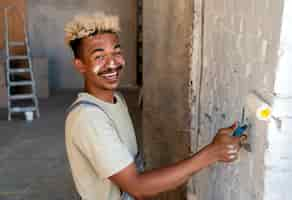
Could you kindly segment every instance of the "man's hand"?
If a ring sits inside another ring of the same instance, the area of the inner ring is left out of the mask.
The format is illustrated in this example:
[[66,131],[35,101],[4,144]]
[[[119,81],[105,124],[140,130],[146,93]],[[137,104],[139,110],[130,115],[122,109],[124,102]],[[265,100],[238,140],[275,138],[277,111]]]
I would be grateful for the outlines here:
[[236,128],[237,127],[236,123],[231,126],[232,127],[226,128],[224,128],[220,129],[216,135],[211,143],[207,148],[211,148],[212,150],[212,155],[216,157],[214,158],[218,161],[229,162],[231,162],[237,159],[238,154],[240,147],[240,143],[242,139],[239,137],[235,137],[231,136],[233,132]]
[[189,177],[198,171],[217,161],[231,162],[236,159],[240,146],[240,138],[230,136],[236,127],[236,124],[228,128],[220,129],[211,143],[202,149],[190,158],[186,159],[165,167],[151,170],[140,174],[137,171],[134,163],[112,176],[108,178],[117,185],[124,191],[128,192],[137,199],[141,199],[154,196],[158,194],[175,188],[181,185],[187,181]]

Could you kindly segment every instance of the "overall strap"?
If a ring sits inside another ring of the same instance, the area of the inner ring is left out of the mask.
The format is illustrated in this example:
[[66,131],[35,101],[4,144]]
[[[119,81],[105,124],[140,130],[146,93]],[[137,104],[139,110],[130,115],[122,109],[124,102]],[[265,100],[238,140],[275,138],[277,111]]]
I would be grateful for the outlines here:
[[[81,100],[77,102],[72,104],[66,111],[67,115],[71,112],[76,108],[81,105],[86,105],[93,106],[98,108],[109,118],[112,123],[113,121],[113,120],[110,116],[105,110],[104,108],[96,103],[94,103],[89,101],[83,100]],[[116,126],[115,129],[117,128]]]
[[[81,105],[86,105],[95,107],[101,110],[107,117],[110,120],[111,124],[117,133],[119,138],[120,138],[121,142],[123,142],[124,143],[121,137],[120,137],[118,128],[116,124],[112,118],[108,113],[103,107],[96,103],[91,102],[86,100],[81,100],[77,102],[72,104],[66,111],[67,115],[71,112],[76,108]],[[140,151],[137,152],[139,153],[135,156],[135,160],[139,161],[138,169],[141,169],[138,171],[141,171],[143,167],[142,168],[143,159],[142,155]],[[124,102],[124,99],[123,100]]]
[[[112,125],[117,133],[122,143],[123,141],[120,136],[119,133],[118,129],[114,121],[104,108],[96,103],[94,103],[89,101],[83,100],[81,100],[77,102],[72,104],[66,111],[67,115],[76,108],[81,105],[84,105],[93,106],[101,110],[108,118],[111,122]],[[142,157],[140,153],[138,151],[138,153],[135,157],[135,163],[138,171],[141,172],[144,170],[144,162]],[[121,198],[123,200],[133,200],[135,199],[128,194],[129,193],[124,192],[123,191]]]
[[70,112],[71,112],[76,108],[81,105],[86,105],[95,107],[102,111],[107,117],[110,121],[112,126],[115,130],[116,131],[118,136],[121,141],[122,142],[124,143],[121,137],[120,136],[118,128],[116,124],[112,118],[108,113],[103,107],[96,103],[91,102],[86,100],[81,100],[77,102],[72,104],[67,110],[66,113],[67,113],[67,117]]

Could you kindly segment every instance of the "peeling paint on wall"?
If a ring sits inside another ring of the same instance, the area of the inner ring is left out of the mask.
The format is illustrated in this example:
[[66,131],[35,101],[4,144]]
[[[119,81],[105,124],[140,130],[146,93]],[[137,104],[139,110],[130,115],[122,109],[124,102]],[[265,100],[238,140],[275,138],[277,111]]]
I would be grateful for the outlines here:
[[[263,90],[273,92],[278,57],[277,53],[279,44],[282,9],[282,1],[264,0],[227,1],[205,0],[203,8],[203,48],[201,61],[202,65],[202,86],[200,96],[199,107],[193,103],[193,110],[198,111],[198,114],[193,113],[193,119],[198,127],[194,127],[194,130],[199,130],[197,140],[192,144],[194,149],[203,147],[210,142],[219,128],[229,126],[233,122],[240,119],[241,110],[245,103],[246,97],[251,90]],[[261,122],[257,122],[254,128],[251,136],[254,149],[253,153],[242,152],[240,161],[230,164],[226,164],[218,163],[199,173],[189,187],[195,187],[188,190],[194,192],[199,200],[261,200],[264,196],[264,177],[265,167],[264,163],[265,153],[267,146],[267,132],[268,124]],[[192,71],[198,71],[194,61]],[[192,60],[196,60],[195,54]],[[195,91],[197,86],[193,86]]]

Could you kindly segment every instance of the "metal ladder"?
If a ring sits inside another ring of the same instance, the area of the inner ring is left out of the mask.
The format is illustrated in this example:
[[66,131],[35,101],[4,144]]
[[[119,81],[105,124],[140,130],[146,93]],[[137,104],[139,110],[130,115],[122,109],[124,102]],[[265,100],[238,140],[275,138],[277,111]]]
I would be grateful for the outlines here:
[[[6,81],[8,97],[8,120],[10,121],[14,113],[20,113],[31,112],[35,113],[36,117],[39,118],[40,116],[38,101],[36,94],[36,90],[32,67],[32,61],[27,32],[26,27],[25,19],[23,14],[18,12],[17,8],[14,5],[4,8],[4,30],[6,57]],[[8,16],[10,10],[17,12],[24,25],[24,31],[25,41],[10,41],[9,36],[9,14]],[[17,47],[21,47],[25,47],[26,55],[11,55],[10,48]],[[26,66],[17,67],[13,67],[11,63],[15,61],[21,61],[26,63]],[[16,87],[28,87],[30,92],[20,91],[11,93],[14,88],[15,92]],[[25,79],[16,77],[24,77],[26,75]],[[25,101],[29,101],[29,103],[24,103]]]

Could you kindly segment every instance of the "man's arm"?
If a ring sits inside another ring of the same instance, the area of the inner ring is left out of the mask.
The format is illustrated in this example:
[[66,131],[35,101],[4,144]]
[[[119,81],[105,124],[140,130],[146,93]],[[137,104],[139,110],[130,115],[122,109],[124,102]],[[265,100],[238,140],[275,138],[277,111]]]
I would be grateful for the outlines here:
[[239,149],[239,138],[231,137],[228,135],[234,130],[235,126],[224,129],[219,130],[212,143],[208,145],[201,150],[190,158],[176,163],[172,165],[162,168],[156,169],[146,172],[140,174],[136,171],[136,167],[134,163],[130,165],[118,173],[108,178],[119,186],[122,190],[128,192],[133,196],[138,199],[154,196],[162,192],[170,190],[175,188],[181,185],[187,181],[189,177],[200,170],[217,161],[231,162],[236,159],[236,156]]

